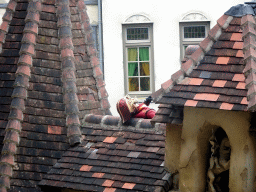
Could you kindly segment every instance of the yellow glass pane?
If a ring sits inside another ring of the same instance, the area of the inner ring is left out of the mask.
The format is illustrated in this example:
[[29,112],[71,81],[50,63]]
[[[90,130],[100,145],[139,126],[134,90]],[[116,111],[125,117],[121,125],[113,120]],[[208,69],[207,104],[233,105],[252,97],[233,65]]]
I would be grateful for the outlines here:
[[150,70],[149,63],[147,62],[142,62],[144,63],[140,63],[140,76],[150,76]]
[[138,57],[137,48],[128,48],[128,61],[137,61],[138,59],[137,60]]
[[129,78],[129,91],[139,91],[139,83],[138,78]]

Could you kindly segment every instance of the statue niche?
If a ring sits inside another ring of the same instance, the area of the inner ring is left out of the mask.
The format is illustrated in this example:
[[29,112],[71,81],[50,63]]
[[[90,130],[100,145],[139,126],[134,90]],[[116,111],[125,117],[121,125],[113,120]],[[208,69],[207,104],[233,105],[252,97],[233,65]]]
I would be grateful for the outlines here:
[[230,160],[231,148],[229,140],[224,130],[220,128],[218,128],[213,134],[210,138],[209,143],[210,141],[211,149],[211,156],[209,162],[209,167],[207,175],[208,179],[208,191],[211,192],[228,192],[229,190],[229,178]]

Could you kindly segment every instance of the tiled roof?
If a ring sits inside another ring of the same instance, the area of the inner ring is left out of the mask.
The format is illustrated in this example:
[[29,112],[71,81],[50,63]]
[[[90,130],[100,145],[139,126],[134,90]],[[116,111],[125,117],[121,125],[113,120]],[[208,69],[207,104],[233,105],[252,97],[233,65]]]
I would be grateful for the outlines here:
[[[184,106],[209,108],[225,110],[246,111],[250,111],[254,112],[256,108],[256,89],[254,80],[256,65],[255,60],[256,56],[255,51],[256,46],[255,41],[255,19],[252,13],[255,4],[251,4],[240,5],[233,7],[228,11],[218,20],[216,25],[210,31],[208,36],[200,43],[199,47],[186,62],[182,64],[181,69],[177,72],[173,74],[171,79],[163,84],[161,89],[155,95],[155,100],[157,96],[158,103],[162,104],[156,114],[152,122],[156,122],[182,124]],[[178,115],[173,118],[172,115],[175,111],[179,111]]]
[[82,133],[85,135],[84,140],[78,147],[71,148],[64,153],[62,157],[45,176],[39,185],[43,187],[49,187],[68,188],[77,190],[96,191],[147,191],[168,191],[171,185],[170,174],[164,169],[165,139],[165,127],[159,124],[158,127],[152,127],[148,119],[141,120],[133,118],[135,127],[128,125],[122,125],[120,117],[88,115],[85,119],[85,123],[82,127]]
[[72,1],[66,0],[34,0],[26,1],[10,0],[7,6],[0,29],[0,149],[1,153],[0,166],[0,191],[35,191],[41,191],[37,184],[68,148],[81,142],[81,121],[86,114],[92,113],[102,115],[109,114],[109,108],[108,97],[99,64],[92,36],[92,31],[83,0]]

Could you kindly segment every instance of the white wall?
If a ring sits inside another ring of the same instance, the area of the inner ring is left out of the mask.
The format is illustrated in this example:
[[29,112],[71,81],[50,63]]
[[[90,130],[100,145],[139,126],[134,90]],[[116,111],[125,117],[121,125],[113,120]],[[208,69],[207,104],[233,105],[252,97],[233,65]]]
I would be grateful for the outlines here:
[[112,115],[117,115],[116,108],[116,101],[124,96],[123,54],[122,37],[122,24],[130,15],[141,14],[147,16],[153,22],[154,48],[155,87],[157,91],[160,88],[162,83],[168,80],[174,72],[180,69],[179,21],[188,13],[193,12],[199,12],[204,14],[211,22],[211,28],[215,25],[217,20],[228,10],[233,6],[248,1],[240,0],[218,0],[212,1],[200,0],[186,1],[157,0],[103,0],[103,34],[104,56],[104,64],[106,88],[109,94],[109,99],[111,106]]

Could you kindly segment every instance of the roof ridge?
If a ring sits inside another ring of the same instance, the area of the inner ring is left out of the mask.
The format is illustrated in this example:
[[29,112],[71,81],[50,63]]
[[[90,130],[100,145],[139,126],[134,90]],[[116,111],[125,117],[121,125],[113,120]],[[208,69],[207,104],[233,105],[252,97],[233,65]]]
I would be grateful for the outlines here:
[[256,50],[255,52],[256,45],[255,41],[256,37],[256,33],[255,29],[256,25],[255,19],[253,15],[247,15],[242,17],[241,24],[244,29],[243,32],[243,38],[244,42],[243,46],[244,58],[245,67],[243,71],[244,74],[246,78],[245,82],[245,86],[248,90],[247,94],[248,110],[253,112],[256,111],[256,87],[255,83],[256,79],[255,70],[256,72]]
[[[19,60],[17,65],[16,75],[12,97],[11,107],[5,132],[6,132],[3,143],[4,145],[2,150],[2,154],[0,162],[0,175],[1,191],[6,191],[7,188],[10,188],[10,179],[12,176],[13,169],[15,166],[15,156],[17,152],[17,147],[20,141],[21,123],[23,120],[23,113],[25,109],[25,101],[27,97],[27,92],[29,85],[29,79],[31,75],[32,57],[35,53],[35,40],[38,33],[38,26],[41,8],[41,1],[30,1],[27,13],[25,20],[25,26],[19,54],[20,54]],[[14,10],[18,2],[10,1],[7,7],[12,7],[12,10]],[[5,24],[0,26],[3,31],[3,26],[7,26]],[[8,8],[6,16],[10,14]],[[6,23],[11,21],[5,21]]]
[[0,27],[0,53],[2,53],[2,48],[3,44],[5,41],[6,35],[8,31],[13,15],[14,12],[16,8],[17,4],[17,0],[10,0],[8,4],[7,5],[6,10],[2,18],[2,23]]
[[105,115],[99,115],[89,114],[85,116],[82,123],[82,127],[87,126],[94,125],[98,125],[102,127],[103,128],[108,128],[114,129],[116,128],[120,130],[127,129],[131,129],[135,131],[137,130],[144,131],[151,131],[164,132],[164,130],[161,124],[157,123],[153,125],[152,126],[151,119],[132,118],[130,121],[126,122],[128,123],[123,124],[121,119],[119,116]]
[[218,19],[217,23],[209,32],[208,36],[201,42],[200,41],[199,47],[190,57],[186,62],[181,65],[181,69],[179,70],[170,77],[172,78],[161,85],[161,89],[163,89],[162,93],[160,94],[156,100],[157,103],[160,99],[161,99],[163,95],[170,91],[173,87],[173,86],[177,84],[187,77],[192,72],[195,67],[197,67],[200,62],[204,57],[207,52],[211,49],[214,43],[214,42],[218,41],[218,40],[220,36],[223,32],[229,25],[233,19],[235,17],[223,14],[221,18]]
[[71,23],[69,1],[58,1],[57,6],[58,28],[60,41],[59,42],[59,47],[61,52],[60,59],[61,57],[62,75],[63,89],[66,117],[67,135],[69,142],[71,146],[81,143],[81,133],[80,126],[81,126],[78,114],[79,114],[78,102],[79,102],[77,94],[76,79],[75,70],[76,72],[75,60],[73,50],[74,49],[72,39],[72,28]]

